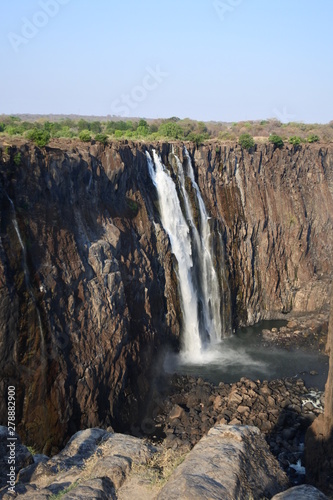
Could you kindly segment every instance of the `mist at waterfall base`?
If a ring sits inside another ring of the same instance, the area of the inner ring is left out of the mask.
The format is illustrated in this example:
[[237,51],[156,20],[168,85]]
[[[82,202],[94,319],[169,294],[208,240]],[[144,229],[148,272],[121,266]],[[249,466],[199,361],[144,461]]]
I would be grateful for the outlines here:
[[[241,328],[236,333],[214,345],[208,345],[203,348],[201,361],[192,363],[188,362],[179,354],[167,351],[163,356],[163,363],[165,372],[170,374],[175,373],[200,377],[217,385],[221,382],[228,383],[234,383],[245,377],[255,380],[272,380],[287,377],[302,378],[308,388],[313,387],[324,391],[328,373],[328,357],[322,354],[303,349],[290,350],[283,348],[267,346],[262,336],[262,330],[283,326],[287,323],[283,321],[264,321],[254,326]],[[309,371],[317,373],[312,376]]]
[[[158,196],[160,221],[169,238],[171,250],[177,261],[178,267],[176,271],[183,320],[181,353],[177,354],[168,351],[164,356],[163,363],[166,372],[199,376],[216,384],[220,382],[232,383],[246,377],[256,380],[269,380],[285,377],[302,377],[308,387],[324,388],[328,371],[328,358],[318,353],[298,349],[294,351],[265,345],[261,333],[264,328],[283,326],[286,322],[264,322],[253,327],[243,328],[231,336],[230,291],[226,278],[222,239],[217,226],[212,230],[211,219],[208,215],[200,190],[195,178],[189,151],[183,149],[183,164],[173,150],[169,158],[169,166],[165,166],[156,151],[146,152],[148,171]],[[215,269],[217,259],[213,257],[219,245],[220,250],[219,259],[219,269]],[[309,371],[319,373],[315,376],[310,375]]]

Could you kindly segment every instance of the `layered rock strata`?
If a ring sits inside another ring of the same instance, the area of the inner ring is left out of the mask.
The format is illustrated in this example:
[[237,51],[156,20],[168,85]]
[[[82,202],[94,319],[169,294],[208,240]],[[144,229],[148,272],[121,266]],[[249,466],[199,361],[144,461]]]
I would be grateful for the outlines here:
[[328,377],[325,389],[325,409],[323,414],[318,417],[307,431],[306,440],[306,464],[309,482],[313,483],[333,496],[333,294],[332,292],[330,315],[327,346],[330,355]]
[[[160,222],[155,189],[149,177],[145,152],[153,146],[121,142],[105,146],[62,141],[41,150],[18,139],[14,145],[1,144],[0,177],[0,343],[1,393],[5,395],[8,384],[17,387],[17,425],[23,440],[48,453],[56,452],[68,437],[81,428],[100,425],[129,430],[139,419],[150,389],[151,367],[161,346],[168,344],[178,346],[182,323],[176,273],[177,267],[167,236]],[[332,217],[333,165],[331,148],[313,145],[277,149],[263,144],[250,153],[237,146],[213,144],[194,149],[188,145],[196,176],[214,229],[216,250],[216,265],[228,282],[231,296],[230,311],[234,326],[252,323],[262,318],[278,317],[289,311],[319,311],[327,304],[332,271],[333,243]],[[182,144],[154,144],[167,167],[172,149],[183,159]],[[5,424],[7,411],[5,400],[0,401],[0,422]]]

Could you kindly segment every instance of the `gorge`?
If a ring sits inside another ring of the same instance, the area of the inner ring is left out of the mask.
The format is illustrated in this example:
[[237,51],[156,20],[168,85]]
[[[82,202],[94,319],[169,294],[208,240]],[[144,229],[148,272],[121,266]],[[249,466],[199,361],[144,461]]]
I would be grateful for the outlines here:
[[[319,144],[292,146],[257,145],[250,153],[237,145],[212,143],[197,147],[178,142],[149,144],[120,141],[107,145],[61,140],[40,149],[18,138],[11,145],[1,144],[0,197],[1,208],[0,245],[0,343],[1,389],[4,394],[9,384],[17,387],[17,425],[23,442],[33,445],[47,454],[53,454],[78,430],[93,426],[112,427],[119,431],[126,431],[139,422],[150,395],[153,363],[161,349],[167,346],[194,360],[207,342],[214,344],[240,326],[251,325],[263,319],[283,319],[286,314],[317,313],[328,307],[332,277],[333,237],[333,149]],[[5,425],[7,409],[4,399],[0,404],[1,425]]]

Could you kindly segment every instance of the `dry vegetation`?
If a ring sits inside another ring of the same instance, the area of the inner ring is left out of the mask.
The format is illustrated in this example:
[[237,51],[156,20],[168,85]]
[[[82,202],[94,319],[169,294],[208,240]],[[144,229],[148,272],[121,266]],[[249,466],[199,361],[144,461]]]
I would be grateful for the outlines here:
[[[312,142],[333,143],[333,120],[327,124],[310,124],[293,122],[287,123],[282,123],[276,119],[272,119],[257,121],[242,121],[233,123],[219,122],[204,122],[174,117],[167,119],[160,119],[148,120],[136,118],[124,119],[117,117],[87,117],[56,115],[21,115],[13,116],[1,115],[0,120],[0,135],[12,137],[24,137],[33,141],[42,148],[52,139],[63,138],[77,138],[85,143],[94,140],[104,143],[114,139],[153,140],[165,139],[170,140],[176,139],[196,142],[200,144],[207,140],[230,141],[234,142],[244,135],[250,135],[256,143],[268,142],[269,138],[273,136],[278,136],[285,142],[296,144],[303,142]],[[315,141],[310,140],[315,137]]]

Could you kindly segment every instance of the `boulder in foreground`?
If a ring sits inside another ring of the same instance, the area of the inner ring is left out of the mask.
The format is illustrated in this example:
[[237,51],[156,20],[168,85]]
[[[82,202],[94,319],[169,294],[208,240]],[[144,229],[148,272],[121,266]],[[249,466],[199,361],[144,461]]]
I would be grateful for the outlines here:
[[274,496],[271,500],[327,500],[327,497],[321,492],[313,486],[309,485],[299,485],[301,486],[296,486]]
[[218,425],[211,429],[208,433],[193,449],[187,456],[185,460],[175,471],[158,496],[158,500],[193,500],[205,498],[231,500],[250,498],[270,497],[288,488],[288,479],[271,453],[263,436],[256,427],[242,426]]

